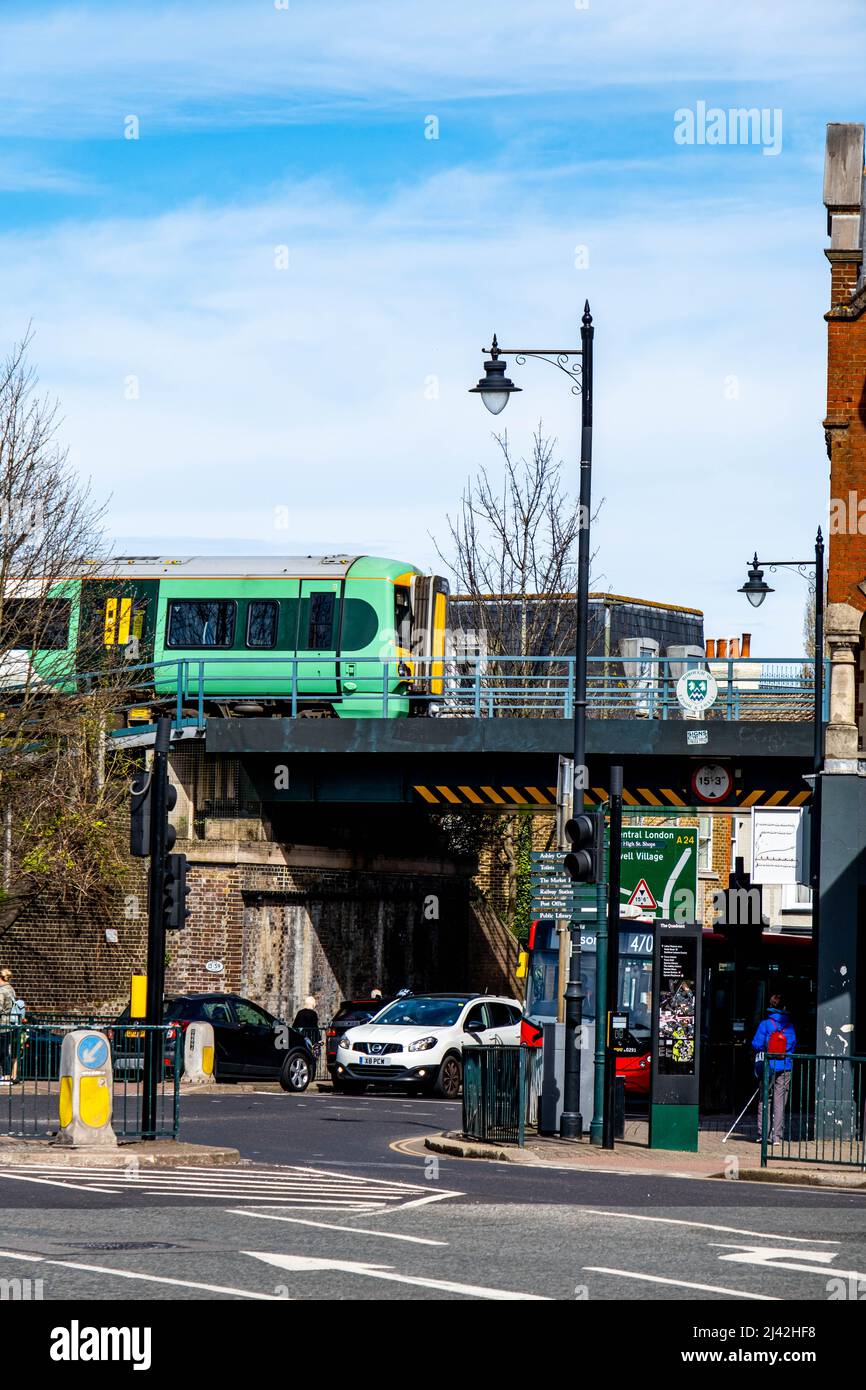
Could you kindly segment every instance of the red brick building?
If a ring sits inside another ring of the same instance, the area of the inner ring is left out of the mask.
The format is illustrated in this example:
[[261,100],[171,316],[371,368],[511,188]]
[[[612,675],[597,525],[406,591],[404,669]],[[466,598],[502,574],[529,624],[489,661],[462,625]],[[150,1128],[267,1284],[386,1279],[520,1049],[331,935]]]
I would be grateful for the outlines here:
[[828,125],[824,185],[830,243],[825,252],[831,268],[828,312],[827,408],[824,429],[830,464],[829,547],[826,626],[827,651],[831,659],[830,704],[821,799],[822,813],[818,1001],[819,1051],[862,1054],[866,1043],[866,987],[858,993],[858,981],[866,970],[866,757],[864,746],[864,615],[866,611],[866,278],[864,274],[864,233],[866,229],[866,188],[864,184],[864,125],[847,123]]
[[827,636],[832,661],[831,708],[826,750],[830,762],[856,760],[863,750],[863,616],[866,611],[866,353],[866,281],[863,274],[864,228],[864,126],[857,124],[828,125],[824,188],[830,244],[825,253],[831,265],[830,306],[825,316],[828,327],[827,411],[824,426],[830,465],[830,489]]

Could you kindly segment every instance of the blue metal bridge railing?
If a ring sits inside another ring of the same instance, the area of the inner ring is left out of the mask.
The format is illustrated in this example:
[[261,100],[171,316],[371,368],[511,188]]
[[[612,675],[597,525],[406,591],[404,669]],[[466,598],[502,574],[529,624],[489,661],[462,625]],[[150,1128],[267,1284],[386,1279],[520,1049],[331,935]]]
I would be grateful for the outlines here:
[[[347,656],[335,657],[248,656],[208,656],[127,666],[123,669],[118,702],[127,711],[141,704],[148,712],[155,704],[171,714],[176,727],[202,727],[214,706],[266,702],[270,711],[294,718],[324,704],[340,705],[343,715],[392,717],[406,712],[407,701],[438,718],[549,717],[571,719],[574,711],[574,657],[491,655],[432,660]],[[813,665],[808,657],[779,659],[739,658],[689,663],[709,669],[719,690],[714,704],[701,714],[701,720],[809,721],[813,716]],[[590,717],[680,719],[686,716],[677,699],[677,683],[686,666],[682,658],[590,656],[588,660],[588,708]],[[824,719],[829,715],[829,662],[825,662]],[[99,672],[78,676],[79,683],[99,682]]]

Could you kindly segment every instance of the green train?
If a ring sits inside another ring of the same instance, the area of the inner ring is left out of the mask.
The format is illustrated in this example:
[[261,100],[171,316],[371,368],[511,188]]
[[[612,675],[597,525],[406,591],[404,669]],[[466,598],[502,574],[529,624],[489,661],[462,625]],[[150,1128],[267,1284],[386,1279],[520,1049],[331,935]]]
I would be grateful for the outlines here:
[[429,712],[431,702],[443,691],[448,595],[448,582],[404,562],[379,557],[336,554],[322,557],[121,557],[54,586],[41,605],[38,646],[31,651],[31,641],[19,640],[38,680],[53,686],[79,686],[82,672],[94,668],[125,680],[146,707],[130,708],[129,722],[148,722],[158,711],[174,712],[179,701],[192,713],[333,715],[344,717],[398,717]]

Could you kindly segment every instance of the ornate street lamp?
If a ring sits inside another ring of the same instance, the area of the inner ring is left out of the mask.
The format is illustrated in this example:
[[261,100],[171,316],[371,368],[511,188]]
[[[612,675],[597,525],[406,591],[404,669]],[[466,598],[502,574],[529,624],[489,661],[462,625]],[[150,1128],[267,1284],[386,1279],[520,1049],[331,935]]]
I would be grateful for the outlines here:
[[810,827],[810,884],[813,894],[813,936],[817,939],[819,920],[821,789],[821,778],[823,767],[823,687],[824,665],[824,542],[820,527],[815,538],[815,559],[807,561],[781,561],[769,562],[759,560],[756,551],[748,570],[748,580],[737,592],[745,594],[751,604],[757,608],[762,604],[767,594],[775,591],[763,580],[763,566],[773,573],[782,568],[793,568],[808,581],[815,598],[815,635],[813,689],[814,693],[812,803]]
[[503,410],[511,393],[518,392],[522,390],[504,375],[507,363],[500,359],[500,351],[495,333],[494,335],[488,360],[484,364],[485,375],[470,392],[480,394],[484,404],[492,414],[497,415]]
[[[484,365],[484,376],[471,391],[480,395],[486,407],[496,416],[503,410],[511,394],[521,389],[505,376],[506,363],[501,354],[511,355],[520,366],[529,358],[544,360],[569,376],[573,393],[581,398],[580,518],[576,606],[575,685],[573,746],[573,817],[583,811],[586,761],[587,644],[590,550],[589,524],[591,500],[593,343],[594,331],[588,300],[582,317],[580,350],[500,349],[495,335]],[[580,1031],[582,1027],[582,1000],[580,931],[573,912],[570,924],[571,948],[569,977],[565,993],[566,1050],[563,1107],[560,1124],[561,1138],[579,1138],[584,1128],[580,1108]]]
[[747,582],[737,591],[746,595],[750,603],[757,608],[762,604],[766,596],[774,591],[763,579],[763,571],[759,566],[757,554],[756,552],[752,564],[749,568]]

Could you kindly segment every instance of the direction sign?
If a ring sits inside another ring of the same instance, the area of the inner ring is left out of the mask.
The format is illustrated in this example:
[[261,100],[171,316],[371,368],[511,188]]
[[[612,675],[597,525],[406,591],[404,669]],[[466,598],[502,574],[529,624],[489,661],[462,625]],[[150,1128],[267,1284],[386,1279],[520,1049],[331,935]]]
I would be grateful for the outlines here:
[[549,874],[564,873],[564,862],[565,852],[549,851],[532,851],[530,856],[531,872],[535,874]]
[[671,918],[677,913],[682,920],[694,920],[696,913],[697,873],[697,826],[666,826],[638,827],[624,827],[622,834],[621,903],[637,905],[653,916]]

